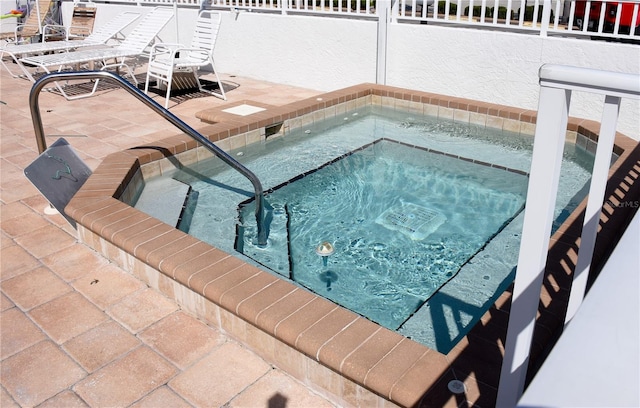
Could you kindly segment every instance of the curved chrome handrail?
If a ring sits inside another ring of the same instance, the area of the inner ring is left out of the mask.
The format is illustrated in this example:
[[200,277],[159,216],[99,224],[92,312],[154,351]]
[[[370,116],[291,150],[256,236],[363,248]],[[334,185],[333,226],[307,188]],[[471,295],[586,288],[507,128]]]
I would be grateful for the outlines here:
[[52,81],[73,79],[98,80],[103,79],[113,81],[165,119],[201,144],[219,158],[246,177],[252,183],[255,192],[256,208],[255,212],[258,231],[258,246],[267,246],[267,231],[264,225],[264,191],[261,183],[257,176],[247,168],[206,138],[148,96],[118,75],[105,71],[84,71],[80,72],[57,72],[48,74],[38,79],[32,87],[29,97],[29,102],[37,144],[40,154],[47,149],[42,119],[39,107],[39,95],[44,86]]

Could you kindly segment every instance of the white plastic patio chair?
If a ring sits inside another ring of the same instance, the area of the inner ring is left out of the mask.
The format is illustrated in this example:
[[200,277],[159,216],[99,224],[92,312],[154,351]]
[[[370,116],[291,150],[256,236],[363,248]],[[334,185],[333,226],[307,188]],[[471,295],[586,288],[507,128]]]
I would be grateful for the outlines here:
[[[160,43],[154,44],[150,52],[145,85],[145,93],[149,93],[149,85],[152,78],[158,80],[158,86],[162,83],[166,84],[165,108],[168,107],[175,72],[192,73],[200,91],[207,93],[225,100],[226,98],[222,84],[215,69],[213,55],[215,45],[220,27],[221,17],[219,12],[208,10],[203,10],[199,14],[195,24],[191,45],[187,47],[181,44]],[[198,76],[198,70],[210,65],[213,72],[220,91],[216,92],[204,88]]]
[[74,2],[73,12],[70,20],[70,24],[65,25],[55,24],[48,24],[43,27],[43,41],[54,41],[74,39],[83,39],[92,33],[95,21],[97,10],[97,4],[93,2]]
[[[86,63],[102,63],[101,70],[112,68],[124,68],[137,85],[137,81],[130,66],[126,63],[128,59],[134,59],[143,54],[145,50],[155,39],[163,28],[174,16],[174,8],[156,7],[147,13],[119,45],[94,49],[81,49],[77,51],[28,57],[19,59],[23,64],[34,66],[48,73],[53,69],[59,72],[69,68],[73,68]],[[56,81],[56,86],[63,96],[69,100],[83,98],[93,95],[97,89],[99,81],[97,79],[91,92],[74,97],[69,96]],[[115,63],[107,63],[111,60],[115,60]]]
[[[0,64],[14,77],[26,77],[33,81],[33,77],[19,59],[32,55],[72,50],[84,47],[107,45],[108,41],[116,37],[124,29],[140,17],[140,13],[126,11],[121,13],[106,23],[97,28],[87,37],[81,40],[56,41],[26,44],[8,44],[0,47]],[[20,69],[23,73],[15,74],[4,61],[5,55],[9,55]]]

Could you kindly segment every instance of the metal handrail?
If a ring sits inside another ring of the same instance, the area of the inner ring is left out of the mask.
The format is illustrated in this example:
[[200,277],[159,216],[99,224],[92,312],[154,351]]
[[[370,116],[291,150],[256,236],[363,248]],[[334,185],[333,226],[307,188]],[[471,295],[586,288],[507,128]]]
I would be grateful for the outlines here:
[[119,75],[105,71],[83,71],[81,72],[57,72],[48,74],[38,79],[32,87],[29,97],[29,103],[38,149],[41,154],[47,149],[42,120],[39,107],[39,94],[46,84],[59,80],[69,80],[73,79],[96,80],[104,79],[113,81],[165,119],[206,148],[223,161],[246,177],[252,183],[255,192],[256,208],[255,212],[258,231],[258,246],[267,246],[267,231],[264,225],[264,191],[261,183],[257,176],[247,168],[209,140],[127,81]]

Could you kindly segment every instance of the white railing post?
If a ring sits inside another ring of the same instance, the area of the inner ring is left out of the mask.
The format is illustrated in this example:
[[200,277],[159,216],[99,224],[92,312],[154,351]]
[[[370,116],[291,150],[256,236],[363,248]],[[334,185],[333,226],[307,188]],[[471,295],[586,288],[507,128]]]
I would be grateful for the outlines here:
[[174,23],[176,39],[176,43],[180,43],[179,35],[179,19],[178,15],[179,13],[178,4],[178,0],[173,0],[174,18]]
[[497,401],[497,407],[514,407],[523,392],[529,358],[530,347],[532,339],[549,244],[567,125],[571,91],[545,87],[540,90],[538,113],[522,235],[505,346],[505,354],[500,378]]
[[[400,6],[402,2],[402,8],[404,11],[404,1],[402,0],[394,0],[391,6],[391,14],[390,18],[392,23],[397,23],[397,19],[400,14]],[[378,15],[378,19],[380,20],[381,16],[380,4],[383,4],[381,3],[377,3],[376,6],[376,11]],[[423,12],[424,14],[424,9]]]
[[572,284],[565,322],[565,325],[573,318],[584,298],[592,257],[594,251],[601,210],[604,200],[608,171],[611,160],[621,99],[614,96],[606,96],[603,109],[601,125],[593,171],[581,237],[580,247]]
[[573,90],[605,95],[605,101],[592,178],[572,288],[570,293],[568,319],[572,317],[584,298],[584,290],[589,272],[607,183],[621,97],[640,99],[640,75],[601,71],[591,69],[552,65],[543,65],[540,69],[540,92],[533,153],[518,263],[515,279],[497,400],[497,407],[514,407],[523,392],[527,372],[530,350],[546,263],[567,123],[571,94]]
[[481,5],[481,10],[480,21],[481,23],[485,23],[486,11],[487,7],[486,0],[482,0]]
[[[386,72],[387,48],[388,26],[391,14],[391,0],[379,0],[376,5],[378,17],[377,46],[376,75],[376,84],[386,84]],[[399,1],[396,0],[396,8]]]
[[[547,37],[547,33],[549,29],[550,19],[552,7],[551,0],[543,0],[543,8],[541,20],[540,25],[540,37]],[[536,6],[534,11],[533,22],[534,27],[538,19],[537,18],[538,10],[536,1]]]
[[[638,19],[639,13],[638,13],[640,6],[640,4],[636,4],[638,3],[634,4],[633,15],[630,27],[636,27],[638,23]],[[629,34],[630,36],[634,34],[632,30],[630,30]]]
[[[35,10],[37,17],[38,31],[42,36],[40,41],[44,42],[44,36],[42,22],[40,11],[39,2],[35,0]],[[33,11],[32,9],[31,12]]]

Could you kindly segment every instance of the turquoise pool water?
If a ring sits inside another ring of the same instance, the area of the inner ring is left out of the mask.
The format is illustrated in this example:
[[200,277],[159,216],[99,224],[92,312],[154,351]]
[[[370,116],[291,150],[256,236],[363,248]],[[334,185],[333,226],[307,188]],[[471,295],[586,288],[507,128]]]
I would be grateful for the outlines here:
[[[265,249],[252,245],[257,233],[254,201],[242,207],[237,249],[254,260],[313,291],[390,329],[397,330],[422,304],[459,271],[461,267],[523,209],[528,179],[522,172],[500,169],[385,139],[380,139],[301,177],[289,181],[269,191],[267,197],[270,225],[269,244]],[[324,259],[315,250],[322,242],[329,242],[335,251]]]
[[[255,227],[251,209],[252,185],[242,176],[215,158],[179,171],[169,176],[191,185],[192,193],[180,229],[278,275],[292,276],[294,282],[443,353],[450,351],[513,280],[519,245],[524,197],[531,158],[532,137],[376,108],[367,108],[238,150],[230,153],[257,174],[266,189],[271,189],[266,199],[270,206],[271,230],[267,249],[258,249],[252,244]],[[558,225],[581,200],[593,157],[572,145],[566,146],[556,212]],[[336,248],[325,265],[314,249],[326,240]]]

